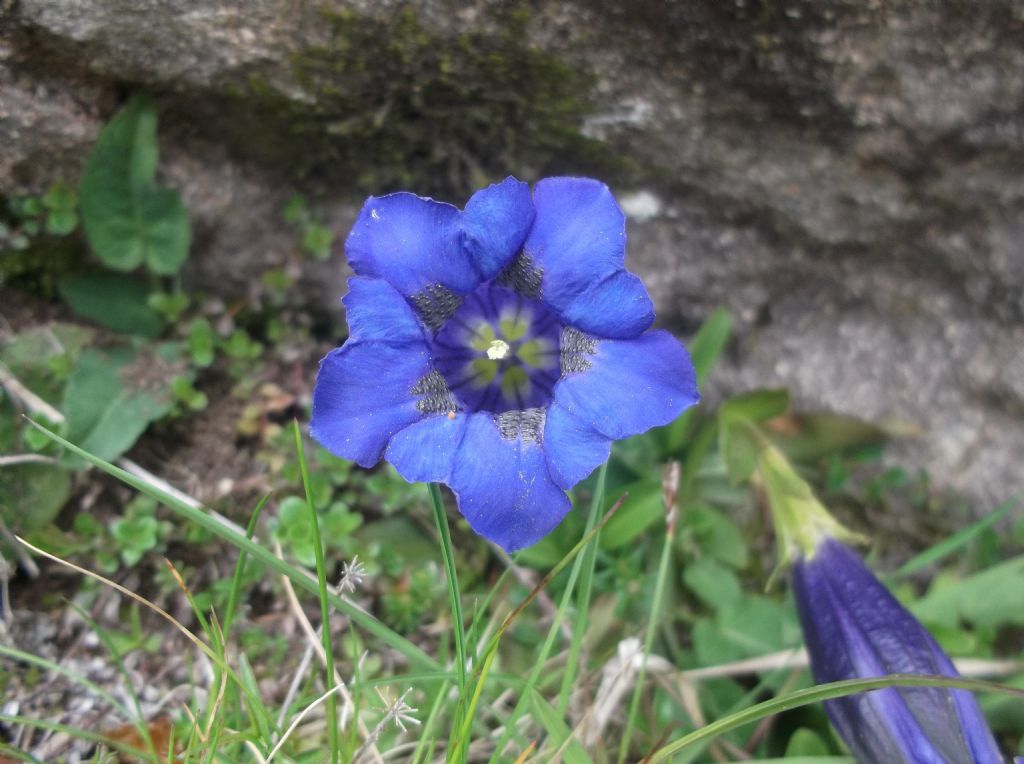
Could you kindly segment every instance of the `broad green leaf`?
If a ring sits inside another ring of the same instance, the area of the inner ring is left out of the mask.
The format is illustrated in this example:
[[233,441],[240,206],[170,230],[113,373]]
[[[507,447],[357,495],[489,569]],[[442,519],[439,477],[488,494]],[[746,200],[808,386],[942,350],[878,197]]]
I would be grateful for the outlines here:
[[792,607],[787,607],[766,597],[755,595],[744,595],[732,603],[718,610],[713,620],[701,620],[694,630],[694,645],[700,665],[710,665],[764,655],[786,648],[799,646],[801,641],[800,630]]
[[600,537],[600,546],[604,549],[615,549],[630,542],[659,520],[665,517],[665,510],[663,504],[663,490],[660,480],[647,479],[630,484],[624,488],[618,489],[619,493],[628,492],[628,496],[617,512],[608,522]]
[[714,609],[718,609],[733,604],[741,597],[742,591],[739,581],[731,569],[711,557],[703,557],[688,564],[683,573],[683,581],[705,604]]
[[958,618],[979,626],[997,626],[1010,624],[1024,627],[1024,588],[1021,584],[1024,579],[1024,554],[959,580],[951,580],[947,577],[937,577],[928,594],[909,607],[916,616],[927,623],[955,625]]
[[58,465],[42,464],[22,464],[0,468],[0,515],[14,532],[21,535],[32,534],[40,530],[54,520],[70,495],[70,476],[68,470]]
[[145,97],[136,96],[102,130],[87,160],[79,191],[82,220],[87,239],[99,259],[111,269],[128,271],[143,265],[156,274],[167,275],[176,273],[185,262],[191,240],[191,230],[187,213],[178,194],[171,190],[157,186],[154,179],[157,163],[156,112]]
[[682,527],[695,536],[697,542],[705,553],[734,568],[741,569],[747,565],[748,550],[742,533],[732,520],[724,514],[712,508],[699,506],[690,508],[682,515]]
[[164,328],[163,318],[147,304],[151,287],[144,281],[124,274],[97,272],[99,273],[71,274],[60,281],[59,286],[61,294],[75,312],[115,331],[153,338],[158,336]]
[[167,388],[171,378],[172,364],[158,354],[138,353],[126,348],[103,351],[91,349],[83,354],[69,378],[64,397],[63,410],[67,419],[68,437],[103,460],[114,460],[132,446],[150,422],[164,415],[170,409],[172,400]]

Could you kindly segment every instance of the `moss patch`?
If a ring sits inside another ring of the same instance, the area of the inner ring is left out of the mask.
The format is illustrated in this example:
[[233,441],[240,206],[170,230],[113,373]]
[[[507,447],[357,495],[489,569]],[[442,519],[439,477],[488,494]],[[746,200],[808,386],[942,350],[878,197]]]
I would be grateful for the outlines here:
[[558,172],[595,173],[607,178],[623,176],[629,166],[602,143],[579,133],[583,117],[591,111],[592,76],[526,43],[526,14],[520,10],[502,10],[489,30],[444,36],[426,30],[409,7],[386,18],[373,18],[349,12],[322,11],[328,42],[299,52],[292,61],[294,77],[311,99],[307,101],[289,98],[256,79],[234,99],[257,112],[256,119],[246,120],[244,142],[264,159],[275,157],[286,160],[293,171],[364,191],[405,188],[441,195],[462,194],[510,172],[527,179]]

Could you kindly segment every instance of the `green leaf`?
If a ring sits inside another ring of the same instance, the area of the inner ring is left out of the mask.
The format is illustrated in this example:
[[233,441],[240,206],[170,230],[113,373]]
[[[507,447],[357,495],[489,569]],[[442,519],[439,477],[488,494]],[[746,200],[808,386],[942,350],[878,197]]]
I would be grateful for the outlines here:
[[51,211],[73,211],[77,205],[78,199],[76,191],[68,184],[63,181],[57,181],[50,188],[41,199],[42,205],[47,209]]
[[172,403],[167,388],[171,377],[160,372],[167,370],[167,362],[153,354],[137,354],[126,347],[104,352],[92,348],[83,354],[70,377],[64,395],[63,410],[67,418],[68,437],[103,460],[114,460],[130,447],[152,421],[167,413]]
[[618,511],[608,522],[600,538],[600,547],[604,549],[613,549],[626,545],[665,515],[663,503],[663,489],[660,480],[649,479],[630,484],[618,490],[619,493],[628,492],[628,496]]
[[747,481],[756,467],[759,453],[763,444],[755,427],[748,419],[738,416],[729,416],[724,406],[719,415],[719,447],[729,479],[735,486]]
[[26,535],[39,531],[55,519],[70,495],[70,476],[68,470],[58,465],[38,464],[23,464],[0,468],[0,514],[15,533]]
[[789,739],[785,752],[786,758],[803,757],[820,757],[829,755],[829,745],[815,732],[807,728],[799,728]]
[[785,413],[789,408],[789,392],[785,389],[759,389],[730,398],[722,405],[721,411],[724,416],[742,418],[755,423],[763,422]]
[[297,194],[289,199],[282,212],[282,216],[284,221],[290,224],[297,224],[308,218],[308,208],[306,199],[303,195]]
[[725,607],[734,603],[742,596],[742,589],[736,576],[730,569],[711,557],[703,557],[690,563],[683,572],[683,581],[705,604],[714,609]]
[[955,625],[958,619],[970,622],[978,626],[1024,625],[1024,587],[1020,583],[1024,578],[1024,554],[957,581],[951,581],[944,577],[937,577],[927,595],[909,606],[913,613],[927,623]]
[[782,388],[755,391],[731,398],[722,405],[719,411],[719,445],[729,478],[735,486],[745,482],[755,470],[759,453],[766,442],[757,427],[759,423],[785,413],[789,406],[788,392]]
[[145,97],[136,96],[102,130],[88,158],[80,187],[80,207],[86,236],[94,252],[105,265],[116,270],[131,270],[144,264],[154,273],[168,275],[176,273],[186,260],[191,240],[191,229],[186,211],[178,194],[171,190],[157,186],[154,179],[157,164],[156,113]]
[[682,526],[694,535],[699,545],[705,553],[734,568],[741,569],[746,566],[748,557],[747,547],[741,532],[734,522],[724,514],[708,507],[694,507],[687,510],[682,516]]
[[690,355],[695,367],[698,385],[702,385],[707,379],[715,363],[727,343],[732,331],[732,315],[726,308],[720,307],[715,309],[703,324],[689,344]]
[[202,368],[209,366],[214,361],[215,341],[215,334],[209,321],[204,318],[196,318],[191,324],[189,333],[188,344],[192,360],[195,365]]
[[850,416],[831,413],[811,413],[786,416],[786,427],[784,431],[772,430],[772,439],[789,458],[798,461],[810,461],[830,454],[882,444],[891,436],[905,430],[893,425],[888,430],[884,427],[866,422]]
[[78,215],[73,211],[67,211],[59,210],[50,212],[47,214],[45,225],[47,233],[57,236],[62,236],[70,233],[78,226]]
[[115,521],[111,527],[112,536],[120,546],[121,557],[127,566],[135,565],[144,554],[157,546],[159,524],[155,517],[148,516],[133,518],[121,518]]
[[165,327],[161,316],[148,305],[150,289],[144,281],[127,275],[111,273],[70,274],[59,282],[59,291],[75,313],[116,331],[152,338],[158,336]]
[[304,231],[302,237],[302,243],[303,249],[317,259],[326,259],[330,253],[330,247],[334,240],[334,233],[329,229],[318,224],[310,224]]
[[794,647],[800,644],[800,632],[794,613],[779,603],[765,597],[753,595],[744,595],[731,604],[720,609],[713,622],[700,621],[694,631],[694,642],[700,665],[709,665],[763,655],[788,647]]

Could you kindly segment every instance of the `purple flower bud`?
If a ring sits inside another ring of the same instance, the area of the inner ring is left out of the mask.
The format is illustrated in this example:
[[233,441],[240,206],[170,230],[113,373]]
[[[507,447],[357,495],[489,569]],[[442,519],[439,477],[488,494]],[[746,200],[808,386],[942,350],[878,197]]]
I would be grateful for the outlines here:
[[[925,628],[891,594],[852,551],[829,537],[823,540],[812,557],[800,559],[793,568],[794,590],[814,678],[817,683],[897,674],[925,674],[959,677],[954,665]],[[839,733],[859,762],[882,764],[1001,764],[1005,763],[973,695],[967,691],[937,687],[902,687],[877,690],[825,701],[826,710]]]

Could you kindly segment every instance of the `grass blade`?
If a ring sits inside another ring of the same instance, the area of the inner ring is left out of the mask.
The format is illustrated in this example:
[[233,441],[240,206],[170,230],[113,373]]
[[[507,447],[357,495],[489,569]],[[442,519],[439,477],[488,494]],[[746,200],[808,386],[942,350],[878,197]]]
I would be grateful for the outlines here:
[[1006,694],[1024,698],[1024,690],[986,681],[940,676],[900,674],[864,679],[846,680],[814,686],[765,701],[715,721],[662,747],[644,761],[653,764],[667,760],[675,754],[691,746],[704,742],[733,729],[757,721],[768,716],[815,703],[871,690],[893,687],[939,687]]
[[332,764],[338,764],[340,755],[339,733],[335,692],[341,686],[335,686],[335,673],[333,649],[329,618],[329,606],[323,545],[319,529],[319,518],[311,495],[308,464],[305,456],[299,424],[296,419],[293,423],[295,444],[306,501],[310,517],[321,614],[321,638],[325,657],[326,715],[328,742]]

